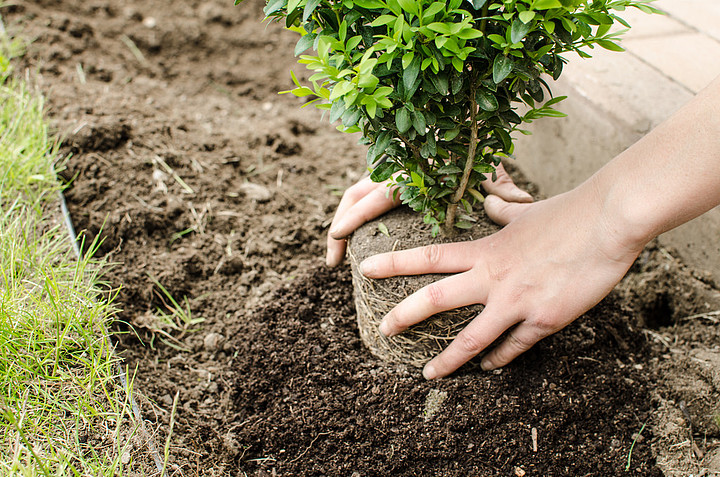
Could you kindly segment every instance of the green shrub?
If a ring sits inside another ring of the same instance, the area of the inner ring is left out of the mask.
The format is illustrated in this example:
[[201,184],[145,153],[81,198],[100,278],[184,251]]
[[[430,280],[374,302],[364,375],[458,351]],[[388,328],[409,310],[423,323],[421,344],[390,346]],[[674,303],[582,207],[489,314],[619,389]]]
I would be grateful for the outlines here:
[[[648,13],[659,12],[647,0],[269,0],[264,11],[268,18],[281,21],[301,35],[294,52],[312,73],[306,86],[292,73],[296,88],[289,92],[313,100],[308,102],[328,111],[330,122],[341,121],[340,130],[360,133],[368,147],[367,162],[373,181],[391,180],[403,203],[422,213],[436,235],[444,221],[448,227],[470,227],[472,208],[483,199],[480,189],[485,173],[493,173],[501,158],[513,153],[513,131],[525,132],[520,126],[541,117],[565,116],[553,108],[563,97],[553,98],[546,78],[559,79],[566,61],[562,55],[570,51],[589,58],[586,50],[595,46],[622,52],[616,40],[623,31],[611,28],[617,23],[629,27],[616,13],[632,6]],[[316,54],[302,54],[313,48]]]

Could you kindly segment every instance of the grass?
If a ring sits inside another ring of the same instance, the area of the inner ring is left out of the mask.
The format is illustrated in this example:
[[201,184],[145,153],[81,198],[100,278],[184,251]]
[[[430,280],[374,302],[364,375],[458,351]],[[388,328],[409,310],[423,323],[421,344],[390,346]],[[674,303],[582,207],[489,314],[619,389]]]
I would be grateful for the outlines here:
[[10,60],[19,50],[16,42],[0,37],[0,475],[93,476],[122,474],[127,470],[121,462],[128,436],[134,433],[129,390],[122,387],[116,379],[119,367],[106,331],[113,315],[112,293],[103,286],[101,276],[104,264],[87,255],[81,259],[76,256],[60,214],[57,142],[49,133],[41,97],[30,89],[25,82],[12,77]]

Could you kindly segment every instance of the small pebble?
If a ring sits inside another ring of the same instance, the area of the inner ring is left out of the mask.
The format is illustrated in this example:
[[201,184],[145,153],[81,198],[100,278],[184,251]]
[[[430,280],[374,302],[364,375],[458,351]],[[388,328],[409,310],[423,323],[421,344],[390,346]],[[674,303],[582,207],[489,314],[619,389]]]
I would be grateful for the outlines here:
[[269,201],[272,197],[272,192],[266,187],[258,184],[248,183],[241,184],[238,188],[239,191],[245,195],[249,199],[261,203]]
[[224,339],[223,335],[218,333],[212,332],[207,334],[204,338],[203,343],[204,349],[209,352],[213,352],[218,350],[222,346]]
[[169,395],[171,394],[166,394],[160,398],[160,401],[167,406],[172,406],[173,402],[173,398]]

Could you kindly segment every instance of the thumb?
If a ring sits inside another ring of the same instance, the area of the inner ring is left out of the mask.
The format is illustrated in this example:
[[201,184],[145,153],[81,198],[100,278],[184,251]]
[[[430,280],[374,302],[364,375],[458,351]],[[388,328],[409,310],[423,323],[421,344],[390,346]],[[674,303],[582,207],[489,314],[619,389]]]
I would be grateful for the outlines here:
[[484,207],[489,218],[499,225],[504,226],[511,222],[533,205],[532,203],[508,202],[496,195],[489,195],[485,198]]

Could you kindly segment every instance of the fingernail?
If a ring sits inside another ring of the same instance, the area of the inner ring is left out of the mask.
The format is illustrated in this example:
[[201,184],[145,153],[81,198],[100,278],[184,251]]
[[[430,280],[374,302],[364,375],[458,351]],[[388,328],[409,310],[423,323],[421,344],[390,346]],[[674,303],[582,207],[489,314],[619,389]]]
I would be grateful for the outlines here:
[[483,359],[481,362],[480,366],[483,371],[491,371],[489,370],[495,369],[494,368],[491,362],[487,359]]
[[336,226],[329,231],[329,234],[332,238],[337,239],[336,237],[338,234],[340,230],[339,227]]
[[438,375],[434,365],[431,363],[427,363],[422,372],[424,378],[428,380],[430,380],[435,379]]
[[378,327],[379,332],[384,336],[386,337],[390,337],[391,336],[389,326],[387,322],[388,321],[383,320]]
[[515,190],[514,194],[513,194],[516,200],[521,201],[531,201],[533,200],[531,195],[525,191],[518,189],[519,190]]
[[373,259],[369,258],[361,262],[359,267],[360,271],[363,275],[367,276],[371,274],[376,271],[376,266]]

